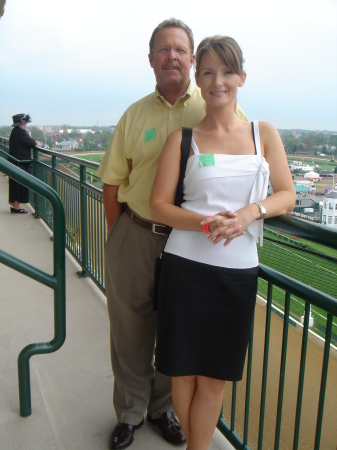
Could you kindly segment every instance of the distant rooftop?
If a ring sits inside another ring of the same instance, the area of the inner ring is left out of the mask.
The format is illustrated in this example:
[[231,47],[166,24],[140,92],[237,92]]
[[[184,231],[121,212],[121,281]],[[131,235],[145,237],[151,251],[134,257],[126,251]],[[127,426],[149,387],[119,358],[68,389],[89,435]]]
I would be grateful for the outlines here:
[[59,143],[59,145],[66,146],[70,146],[77,145],[77,142],[74,140],[63,140],[63,141]]
[[323,197],[327,198],[330,198],[337,199],[337,191],[333,190],[334,191],[331,191],[327,194]]
[[303,185],[299,185],[295,183],[295,187],[296,193],[305,193],[309,191],[309,188],[308,187]]

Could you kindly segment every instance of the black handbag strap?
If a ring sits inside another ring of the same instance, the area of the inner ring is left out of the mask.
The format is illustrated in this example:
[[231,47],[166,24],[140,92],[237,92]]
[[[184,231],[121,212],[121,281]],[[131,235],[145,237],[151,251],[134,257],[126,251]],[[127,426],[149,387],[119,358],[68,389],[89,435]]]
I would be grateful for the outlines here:
[[182,128],[181,154],[180,169],[179,179],[178,181],[175,199],[174,205],[180,207],[183,202],[183,182],[185,175],[187,162],[188,160],[191,146],[192,134],[192,128]]

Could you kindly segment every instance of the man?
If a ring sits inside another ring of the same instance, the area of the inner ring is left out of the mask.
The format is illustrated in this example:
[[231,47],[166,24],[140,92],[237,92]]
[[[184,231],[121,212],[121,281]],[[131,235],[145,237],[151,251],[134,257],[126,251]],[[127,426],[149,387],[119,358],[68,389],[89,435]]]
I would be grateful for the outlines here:
[[[180,20],[170,19],[161,23],[154,31],[150,40],[149,62],[154,71],[157,85],[154,92],[130,106],[121,118],[97,173],[103,182],[103,199],[107,222],[108,234],[105,252],[105,270],[107,297],[111,334],[111,358],[114,375],[114,391],[113,400],[118,422],[110,437],[110,449],[126,449],[133,441],[133,432],[142,425],[146,411],[148,421],[159,427],[164,438],[170,442],[177,444],[185,442],[185,437],[175,416],[171,396],[171,379],[154,370],[154,352],[156,329],[156,314],[153,309],[152,300],[155,261],[162,251],[169,232],[169,227],[152,223],[149,208],[149,199],[159,156],[168,134],[182,127],[191,127],[201,121],[205,114],[204,103],[199,90],[190,83],[190,72],[194,59],[194,44],[192,30]],[[238,108],[237,114],[245,119],[243,112]],[[125,211],[122,215],[122,202],[127,204]]]

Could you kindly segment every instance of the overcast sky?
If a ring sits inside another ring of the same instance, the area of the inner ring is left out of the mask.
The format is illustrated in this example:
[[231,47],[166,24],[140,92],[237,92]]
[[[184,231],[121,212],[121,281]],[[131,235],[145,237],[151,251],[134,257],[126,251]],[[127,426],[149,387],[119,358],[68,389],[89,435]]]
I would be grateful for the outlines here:
[[247,80],[239,95],[239,103],[251,120],[268,120],[280,128],[292,128],[337,130],[337,0],[217,0],[196,2],[177,0],[112,1],[108,0],[60,0],[53,2],[46,0],[7,0],[4,14],[0,21],[0,125],[10,125],[13,114],[30,112],[33,120],[32,125],[57,125],[66,123],[72,126],[115,125],[128,105],[154,90],[155,83],[154,76],[147,59],[149,38],[154,28],[164,19],[174,17],[184,20],[193,30],[196,44],[204,37],[216,34],[229,35],[236,39],[243,50]]

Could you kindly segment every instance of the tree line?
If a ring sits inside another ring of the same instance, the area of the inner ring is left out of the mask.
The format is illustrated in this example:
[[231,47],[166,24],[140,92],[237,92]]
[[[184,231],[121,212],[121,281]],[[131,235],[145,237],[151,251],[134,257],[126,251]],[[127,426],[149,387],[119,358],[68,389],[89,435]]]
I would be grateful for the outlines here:
[[94,150],[106,150],[111,139],[113,133],[108,129],[93,132],[89,131],[84,134],[80,133],[78,130],[74,129],[70,133],[64,132],[62,134],[62,140],[68,140],[76,138],[82,138],[82,145],[77,146],[77,150],[83,150],[87,151]]
[[[281,130],[280,133],[286,152],[295,154],[296,152],[303,151],[316,155],[322,153],[333,156],[337,156],[337,135],[328,132],[324,133],[321,132],[317,133],[305,131],[300,131],[300,136],[294,136],[293,132],[288,130]],[[77,129],[72,129],[70,133],[64,131],[60,139],[69,140],[77,138],[82,138],[82,145],[79,144],[78,150],[83,150],[87,151],[94,150],[106,150],[113,134],[109,129],[105,129],[93,132],[89,131],[84,134],[80,133]],[[54,139],[50,137],[45,138],[43,131],[33,126],[28,129],[31,133],[32,138],[46,144],[50,148],[55,148],[56,145]],[[9,137],[12,127],[0,127],[0,136],[5,137]],[[334,149],[330,147],[335,147]]]
[[[92,132],[88,131],[88,132],[84,134],[80,133],[77,129],[74,129],[69,132],[64,132],[60,135],[59,142],[63,140],[71,140],[77,138],[82,138],[82,146],[80,143],[76,150],[83,150],[87,151],[94,150],[106,150],[111,139],[113,133],[108,129]],[[50,148],[54,148],[57,147],[55,140],[51,137],[46,137],[42,130],[33,126],[26,129],[30,132],[32,138],[41,142],[43,146],[46,145]],[[0,127],[0,136],[8,138],[11,132],[12,127]]]
[[288,153],[295,153],[299,151],[304,151],[316,155],[322,153],[329,155],[337,155],[337,135],[333,134],[325,133],[302,132],[300,136],[294,136],[293,131],[282,131],[280,135],[286,151]]

